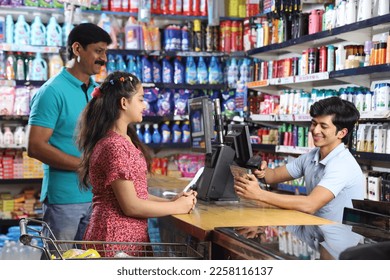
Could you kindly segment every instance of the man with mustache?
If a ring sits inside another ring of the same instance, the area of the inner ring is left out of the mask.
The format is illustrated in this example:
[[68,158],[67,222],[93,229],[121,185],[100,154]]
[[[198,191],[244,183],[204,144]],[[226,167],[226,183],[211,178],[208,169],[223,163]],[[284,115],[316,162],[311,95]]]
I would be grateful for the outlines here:
[[[310,131],[313,136],[313,141],[316,148],[281,167],[273,169],[266,168],[267,163],[263,161],[260,170],[255,170],[253,175],[249,175],[245,178],[235,178],[235,190],[240,197],[261,201],[281,208],[297,210],[338,222],[342,222],[344,207],[352,207],[352,199],[364,199],[364,193],[363,174],[359,165],[346,146],[355,125],[359,119],[360,115],[353,103],[336,97],[331,97],[316,102],[310,107],[311,122]],[[259,188],[257,179],[263,179],[268,185],[292,180],[304,176],[307,195],[285,195],[267,191]]]
[[92,196],[91,191],[80,191],[77,171],[80,161],[80,153],[75,142],[75,128],[80,114],[91,98],[91,93],[97,85],[91,76],[99,73],[102,65],[107,61],[106,52],[108,46],[112,41],[108,33],[97,25],[90,23],[84,23],[75,27],[68,36],[67,47],[69,64],[61,70],[59,74],[45,82],[33,97],[30,104],[31,109],[29,120],[28,149],[28,155],[43,162],[44,174],[40,198],[43,203],[43,220],[48,223],[56,238],[62,240],[81,240],[90,217]]

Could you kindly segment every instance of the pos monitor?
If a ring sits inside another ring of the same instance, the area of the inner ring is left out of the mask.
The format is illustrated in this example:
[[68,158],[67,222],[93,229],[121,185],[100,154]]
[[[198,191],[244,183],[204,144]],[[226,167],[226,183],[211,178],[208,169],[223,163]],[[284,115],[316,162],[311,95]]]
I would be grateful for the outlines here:
[[[191,130],[192,150],[197,151],[204,152],[206,155],[204,171],[196,183],[194,188],[198,193],[198,198],[205,201],[237,201],[239,200],[234,190],[234,181],[233,176],[230,170],[230,165],[234,164],[246,168],[248,160],[252,157],[252,147],[250,141],[250,136],[248,126],[239,124],[229,125],[223,143],[212,142],[212,137],[209,129],[214,127],[214,117],[209,117],[210,111],[210,104],[207,97],[202,97],[189,100],[189,112],[191,124]],[[193,121],[204,120],[201,123],[205,129],[199,129],[200,125],[192,123]],[[210,121],[205,125],[205,121]],[[210,145],[211,149],[207,149]],[[214,136],[214,132],[211,134]]]

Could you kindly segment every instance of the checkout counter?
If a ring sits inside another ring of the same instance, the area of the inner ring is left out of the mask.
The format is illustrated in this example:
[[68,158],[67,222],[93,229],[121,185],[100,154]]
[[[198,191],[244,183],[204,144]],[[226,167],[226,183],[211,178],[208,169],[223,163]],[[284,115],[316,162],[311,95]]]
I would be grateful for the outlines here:
[[[280,209],[267,204],[244,200],[237,202],[216,202],[210,203],[198,200],[196,208],[191,214],[175,215],[159,218],[160,233],[162,242],[184,242],[189,244],[201,253],[205,259],[338,259],[341,252],[348,248],[364,244],[386,241],[390,241],[390,234],[387,222],[383,228],[373,228],[367,229],[367,224],[353,223],[347,223],[349,217],[345,217],[347,224],[341,224],[325,219],[293,210]],[[161,195],[163,191],[180,191],[188,182],[163,176],[151,177],[149,184],[152,194]]]

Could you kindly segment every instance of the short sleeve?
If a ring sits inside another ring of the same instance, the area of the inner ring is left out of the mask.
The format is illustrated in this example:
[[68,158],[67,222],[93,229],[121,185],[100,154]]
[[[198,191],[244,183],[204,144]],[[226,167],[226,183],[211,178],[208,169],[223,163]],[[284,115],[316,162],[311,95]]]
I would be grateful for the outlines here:
[[286,165],[287,170],[291,177],[295,178],[299,178],[303,176],[304,176],[304,167],[306,159],[308,154],[304,154],[295,159],[287,164]]
[[131,159],[128,148],[122,143],[113,141],[110,141],[104,148],[102,155],[100,159],[103,165],[103,170],[106,174],[105,179],[104,186],[110,185],[114,181],[118,179],[133,180],[130,165],[131,167]]
[[31,102],[30,107],[29,125],[34,125],[54,129],[61,110],[59,96],[54,88],[50,86],[44,86],[34,95]]

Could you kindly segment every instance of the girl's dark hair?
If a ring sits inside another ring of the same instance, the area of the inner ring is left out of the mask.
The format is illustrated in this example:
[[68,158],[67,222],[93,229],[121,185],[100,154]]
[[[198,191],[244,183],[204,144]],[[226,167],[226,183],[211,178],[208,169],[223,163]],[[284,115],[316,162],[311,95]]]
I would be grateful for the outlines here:
[[353,103],[342,99],[338,97],[329,97],[316,102],[310,107],[310,117],[326,116],[331,115],[333,124],[336,126],[336,133],[344,128],[347,128],[348,132],[346,136],[342,138],[344,144],[348,144],[350,136],[356,123],[357,123],[360,117],[360,113],[359,112]]
[[[113,127],[114,123],[120,116],[120,101],[123,97],[128,99],[133,97],[136,93],[141,84],[140,80],[135,76],[129,73],[117,71],[110,74],[100,86],[100,93],[98,97],[92,98],[83,111],[80,119],[78,125],[77,145],[82,152],[80,165],[78,170],[80,185],[80,189],[89,189],[89,165],[92,152],[97,142],[106,136],[107,132]],[[140,149],[144,156],[148,167],[148,171],[151,171],[151,163],[152,159],[146,146],[140,141],[132,124],[130,124],[127,130],[127,134],[130,138],[135,146]]]

